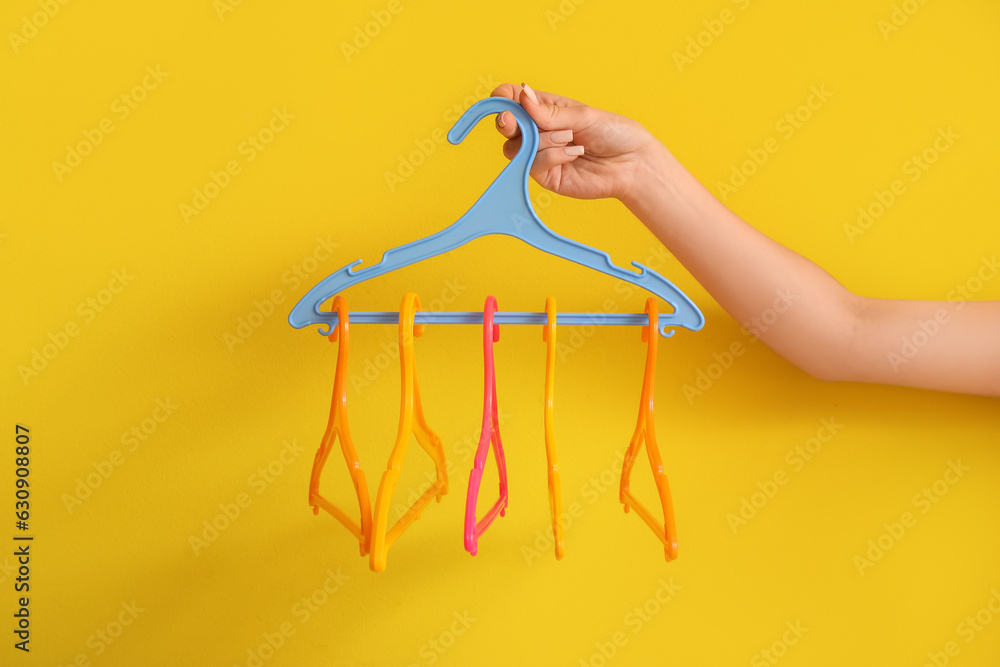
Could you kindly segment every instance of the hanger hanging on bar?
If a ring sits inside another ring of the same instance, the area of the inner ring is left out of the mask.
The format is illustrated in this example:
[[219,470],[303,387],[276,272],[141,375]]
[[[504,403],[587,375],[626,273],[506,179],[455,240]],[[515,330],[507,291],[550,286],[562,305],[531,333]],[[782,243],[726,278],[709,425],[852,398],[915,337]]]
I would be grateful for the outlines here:
[[[483,336],[484,344],[484,404],[481,434],[468,484],[464,525],[464,548],[474,557],[478,551],[478,539],[495,520],[499,516],[504,516],[508,503],[508,487],[504,452],[500,436],[493,348],[493,343],[499,340],[499,326],[494,323],[493,317],[497,310],[496,298],[490,295],[486,301],[484,312]],[[498,468],[499,488],[499,498],[481,520],[476,520],[476,510],[482,478],[491,445]]]
[[[654,401],[657,348],[657,337],[654,333],[658,317],[656,299],[649,298],[646,305],[650,326],[642,329],[642,340],[648,344],[637,425],[626,452],[622,468],[620,487],[620,499],[627,514],[632,507],[653,531],[664,545],[665,558],[668,562],[676,559],[678,550],[676,529],[670,488],[655,437]],[[645,443],[647,455],[653,475],[663,514],[662,526],[649,510],[638,501],[630,491],[630,477],[634,463],[639,455],[639,450]]]
[[546,449],[548,485],[555,554],[556,560],[561,560],[564,554],[564,539],[562,523],[561,483],[555,447],[554,416],[554,384],[557,316],[555,297],[546,298],[545,309],[548,320],[543,329],[543,339],[547,344],[544,401],[544,436]]
[[[363,260],[357,260],[333,273],[310,289],[289,314],[290,325],[299,329],[312,324],[325,325],[324,335],[328,335],[337,322],[337,314],[321,312],[319,307],[331,297],[356,284],[454,249],[482,236],[497,234],[513,236],[544,252],[566,259],[638,286],[664,299],[674,310],[661,318],[660,333],[669,337],[676,326],[698,331],[704,324],[704,316],[691,300],[667,279],[637,262],[631,262],[638,272],[614,265],[607,253],[561,236],[548,229],[534,211],[528,192],[529,173],[539,144],[538,128],[526,111],[517,103],[507,98],[491,97],[476,103],[465,112],[448,133],[451,144],[459,144],[477,123],[488,115],[508,111],[514,114],[522,133],[522,144],[517,154],[467,212],[451,225],[435,234],[387,251],[376,265],[354,269]],[[610,317],[605,314],[591,313],[591,319]],[[546,320],[543,312],[537,324],[544,324]],[[355,322],[367,321],[352,313]],[[423,320],[418,323],[447,320]],[[497,324],[507,323],[498,318]]]
[[[368,486],[348,426],[346,385],[349,344],[349,313],[344,297],[337,295],[331,308],[339,314],[339,323],[329,337],[331,341],[339,340],[334,387],[328,425],[314,459],[309,488],[309,501],[315,515],[322,508],[343,524],[359,541],[361,556],[368,555],[372,518]],[[360,523],[356,522],[341,509],[322,495],[319,488],[322,473],[331,449],[338,439],[356,492],[360,510]]]
[[[401,372],[401,401],[400,418],[397,436],[387,467],[383,474],[376,499],[370,544],[370,568],[378,573],[385,570],[387,550],[421,513],[433,497],[439,499],[449,491],[444,453],[440,439],[429,427],[424,416],[415,368],[413,339],[422,335],[424,327],[414,324],[414,313],[420,306],[419,297],[412,292],[403,297],[399,319],[399,348]],[[411,434],[434,461],[436,470],[436,480],[412,505],[392,527],[388,528],[389,505],[400,475],[401,468],[407,452]]]

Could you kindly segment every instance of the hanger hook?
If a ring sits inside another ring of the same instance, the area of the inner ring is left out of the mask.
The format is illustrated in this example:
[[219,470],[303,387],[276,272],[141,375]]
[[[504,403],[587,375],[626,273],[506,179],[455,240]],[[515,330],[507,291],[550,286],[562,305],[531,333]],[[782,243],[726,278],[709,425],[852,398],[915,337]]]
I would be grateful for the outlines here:
[[349,321],[349,311],[344,296],[338,295],[334,297],[330,312],[335,312],[338,317],[338,321],[337,325],[332,327],[332,331],[328,337],[331,342],[337,341],[342,332],[342,337],[345,347],[347,344]]
[[515,101],[502,97],[489,97],[475,103],[462,115],[449,131],[447,137],[449,142],[454,145],[461,143],[473,128],[488,115],[510,111],[515,117],[521,132],[522,139],[520,148],[515,156],[505,168],[503,173],[516,169],[523,172],[523,182],[526,194],[529,171],[539,145],[539,134],[537,126],[525,109]]
[[[655,298],[650,297],[646,301],[644,310],[649,318],[649,324],[641,328],[641,338],[642,342],[650,342],[650,334],[652,331],[652,340],[656,341],[656,335],[659,328],[658,323],[658,305]],[[670,329],[669,333],[662,334],[667,337],[672,336],[674,331]]]
[[[487,296],[484,312],[484,323],[485,325],[485,319],[492,321],[494,313],[498,312],[498,307],[496,299],[493,295]],[[490,334],[493,342],[499,341],[500,333],[499,324],[492,324],[492,330]]]

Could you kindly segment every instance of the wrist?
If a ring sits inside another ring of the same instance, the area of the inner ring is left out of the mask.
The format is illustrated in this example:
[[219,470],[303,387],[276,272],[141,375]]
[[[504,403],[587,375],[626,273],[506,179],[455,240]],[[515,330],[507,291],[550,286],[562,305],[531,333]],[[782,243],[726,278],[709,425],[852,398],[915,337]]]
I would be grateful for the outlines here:
[[640,152],[629,188],[619,200],[640,219],[645,218],[642,214],[656,201],[666,197],[668,201],[676,201],[679,196],[678,184],[683,168],[676,159],[663,144],[654,139]]

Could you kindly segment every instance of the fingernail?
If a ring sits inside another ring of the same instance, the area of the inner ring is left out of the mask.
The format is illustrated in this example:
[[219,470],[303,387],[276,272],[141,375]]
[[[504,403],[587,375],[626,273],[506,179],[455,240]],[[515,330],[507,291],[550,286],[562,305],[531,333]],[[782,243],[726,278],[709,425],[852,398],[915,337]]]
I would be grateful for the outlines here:
[[504,118],[507,113],[506,111],[502,111],[498,116],[496,124],[498,128],[503,128],[506,126],[506,122]]
[[553,143],[567,143],[571,142],[573,137],[573,133],[571,129],[569,130],[565,130],[555,131],[551,133],[551,139]]
[[528,84],[522,82],[522,87],[524,91],[532,102],[536,104],[540,104],[536,94]]
[[584,146],[568,146],[563,149],[567,155],[576,156],[582,155],[586,152]]

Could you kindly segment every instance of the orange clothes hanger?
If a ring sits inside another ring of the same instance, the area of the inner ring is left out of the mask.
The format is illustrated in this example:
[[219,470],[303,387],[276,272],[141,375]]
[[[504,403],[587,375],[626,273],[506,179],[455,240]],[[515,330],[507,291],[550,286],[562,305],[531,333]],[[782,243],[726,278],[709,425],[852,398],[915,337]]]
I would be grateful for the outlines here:
[[[420,514],[433,497],[439,500],[448,490],[444,453],[440,440],[427,424],[423,413],[414,362],[413,338],[423,335],[423,325],[414,325],[415,312],[420,308],[419,296],[410,292],[403,299],[399,316],[399,346],[401,373],[401,405],[399,426],[395,443],[387,467],[382,477],[376,499],[370,546],[370,566],[373,571],[380,572],[385,570],[387,550]],[[391,528],[387,530],[389,506],[409,444],[411,435],[415,436],[417,441],[433,460],[436,468],[436,480]]]
[[554,385],[557,310],[554,297],[547,297],[545,307],[547,321],[543,329],[543,339],[547,344],[544,401],[544,428],[546,452],[548,468],[547,475],[556,560],[561,560],[564,554],[564,538],[561,520],[562,513],[561,490],[561,483],[555,447],[554,418],[554,407],[553,403]]
[[[349,313],[344,297],[336,296],[331,309],[338,313],[338,323],[328,338],[332,341],[339,339],[338,353],[331,409],[326,431],[314,459],[309,488],[309,501],[315,515],[322,508],[343,524],[359,541],[361,556],[368,554],[372,518],[368,488],[348,426],[346,385],[349,345]],[[360,523],[355,521],[342,510],[321,495],[319,488],[322,472],[331,449],[338,439],[356,492],[360,508]]]
[[[626,513],[633,508],[664,544],[666,561],[671,561],[677,557],[678,548],[674,515],[669,485],[655,438],[654,399],[657,341],[658,314],[656,300],[651,298],[646,301],[645,309],[649,319],[649,326],[642,326],[642,341],[648,343],[638,422],[624,459],[621,479],[620,498]],[[646,450],[663,511],[663,525],[631,494],[629,487],[631,471],[643,441],[646,445]]]

